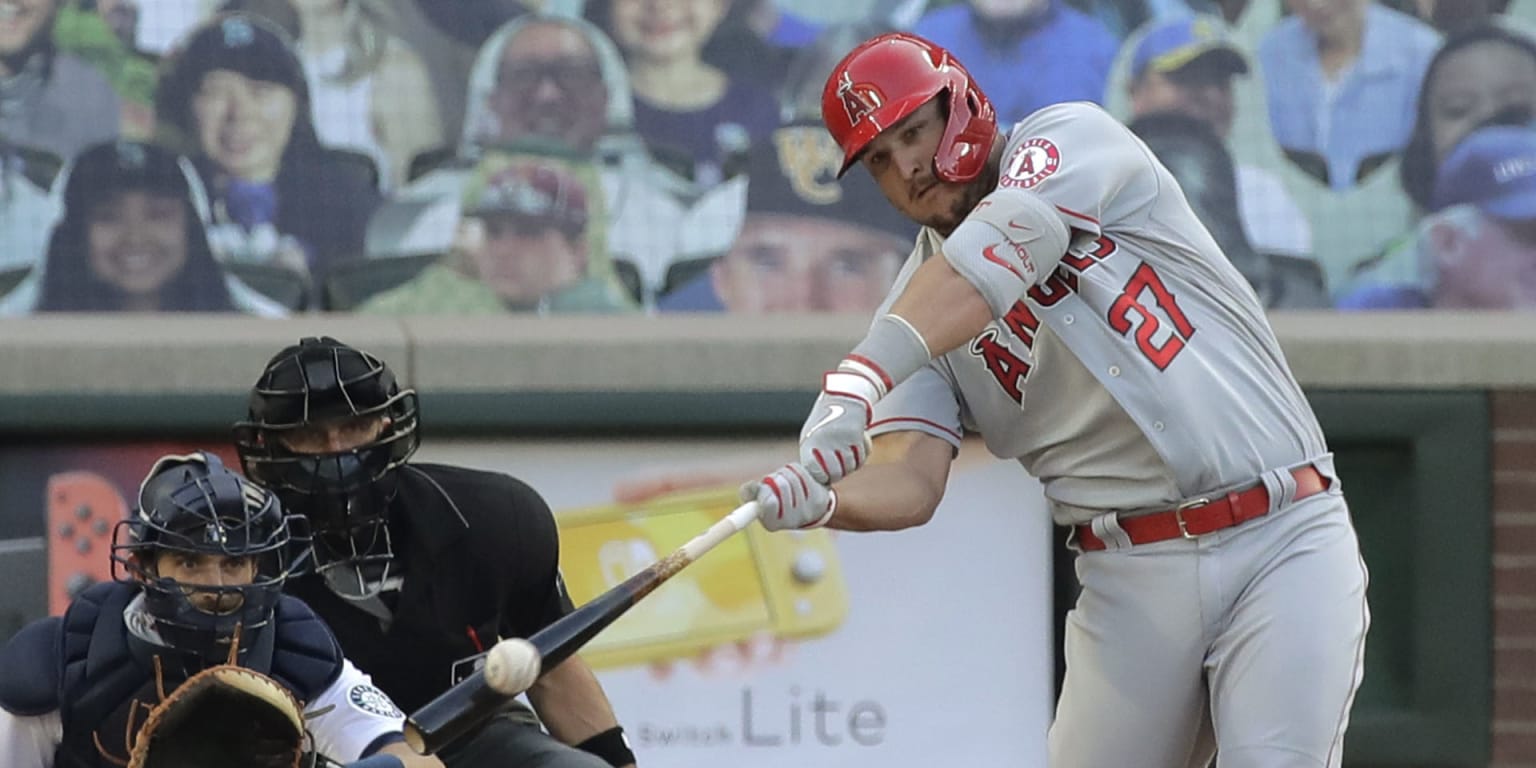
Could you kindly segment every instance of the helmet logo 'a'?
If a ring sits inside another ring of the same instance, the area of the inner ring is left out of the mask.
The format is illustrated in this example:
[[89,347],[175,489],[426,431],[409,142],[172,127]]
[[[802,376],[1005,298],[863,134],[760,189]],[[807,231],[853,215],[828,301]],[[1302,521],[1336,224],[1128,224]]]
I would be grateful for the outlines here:
[[847,114],[850,124],[856,124],[874,110],[878,105],[878,99],[867,87],[861,91],[856,89],[848,72],[844,71],[841,76],[837,93]]

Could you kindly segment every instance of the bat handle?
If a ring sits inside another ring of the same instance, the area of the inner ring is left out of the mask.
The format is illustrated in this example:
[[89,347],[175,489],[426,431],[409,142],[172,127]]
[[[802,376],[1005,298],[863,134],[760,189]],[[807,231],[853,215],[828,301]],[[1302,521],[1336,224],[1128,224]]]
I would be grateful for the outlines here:
[[737,531],[742,530],[758,518],[761,512],[760,505],[755,501],[748,501],[740,506],[727,516],[726,520],[731,520]]
[[689,562],[694,560],[710,550],[726,539],[744,529],[757,519],[760,513],[760,507],[756,501],[748,501],[738,507],[725,517],[719,520],[703,533],[683,545],[683,549]]

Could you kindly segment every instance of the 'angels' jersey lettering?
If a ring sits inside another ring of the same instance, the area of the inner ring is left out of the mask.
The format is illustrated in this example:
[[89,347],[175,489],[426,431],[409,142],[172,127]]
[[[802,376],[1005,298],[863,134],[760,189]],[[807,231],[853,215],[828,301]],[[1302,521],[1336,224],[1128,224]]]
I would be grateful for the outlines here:
[[[1292,465],[1327,453],[1322,433],[1287,365],[1255,295],[1195,216],[1172,177],[1137,138],[1095,105],[1070,102],[1041,109],[1012,128],[999,185],[1026,188],[1052,205],[1073,234],[1068,253],[1013,307],[970,342],[937,359],[875,406],[871,434],[915,428],[957,443],[963,428],[979,432],[995,456],[1016,458],[1044,484],[1060,522],[1080,522],[1104,510],[1155,508],[1214,489],[1249,481],[1271,467]],[[886,312],[921,262],[939,253],[943,238],[925,228],[880,314]],[[1041,159],[1049,156],[1050,172],[1041,174]]]

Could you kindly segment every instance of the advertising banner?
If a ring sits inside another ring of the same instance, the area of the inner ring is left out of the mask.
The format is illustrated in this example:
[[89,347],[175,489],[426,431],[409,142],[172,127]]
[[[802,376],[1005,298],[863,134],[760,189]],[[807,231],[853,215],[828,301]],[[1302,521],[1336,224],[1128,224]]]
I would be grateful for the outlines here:
[[[598,674],[643,766],[665,768],[800,766],[806,768],[878,765],[896,768],[975,764],[1044,765],[1044,735],[1052,709],[1049,524],[1039,486],[1012,462],[997,462],[977,443],[968,442],[953,467],[945,500],[929,525],[896,533],[770,532],[753,525],[680,573],[591,642],[582,654]],[[414,459],[506,472],[529,483],[547,499],[561,527],[562,572],[574,602],[583,603],[677,547],[737,506],[736,485],[792,457],[794,442],[779,439],[429,441]],[[48,573],[36,575],[36,592],[46,591],[49,611],[61,611],[73,589],[107,577],[111,525],[132,507],[139,480],[157,455],[204,447],[190,444],[109,444],[0,449],[0,492],[6,537],[46,536]],[[234,467],[233,451],[212,445]]]

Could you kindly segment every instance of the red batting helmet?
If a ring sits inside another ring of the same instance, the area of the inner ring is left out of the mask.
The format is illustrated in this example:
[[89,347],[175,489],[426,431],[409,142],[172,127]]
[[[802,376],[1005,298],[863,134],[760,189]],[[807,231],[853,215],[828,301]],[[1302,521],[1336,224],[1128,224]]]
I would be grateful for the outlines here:
[[874,37],[851,50],[833,70],[822,92],[822,116],[827,128],[846,155],[839,176],[852,166],[863,149],[881,132],[941,93],[948,93],[948,122],[934,158],[938,177],[954,183],[973,180],[985,166],[997,129],[994,109],[963,66],[946,49],[914,35],[897,32]]

